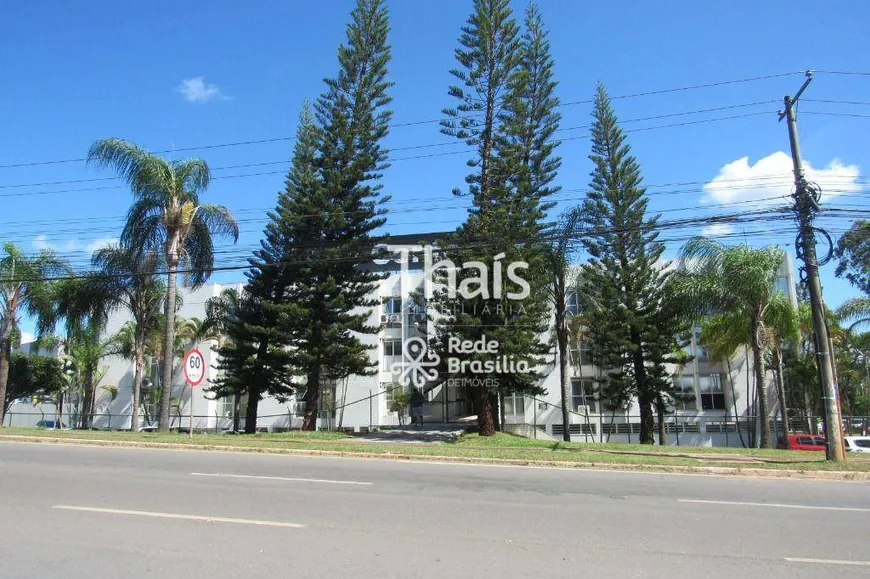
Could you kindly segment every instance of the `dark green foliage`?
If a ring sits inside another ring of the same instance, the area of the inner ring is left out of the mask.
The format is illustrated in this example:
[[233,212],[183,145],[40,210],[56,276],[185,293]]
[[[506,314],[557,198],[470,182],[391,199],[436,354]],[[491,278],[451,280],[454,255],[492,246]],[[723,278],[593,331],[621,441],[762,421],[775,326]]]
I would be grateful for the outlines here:
[[11,356],[7,390],[3,402],[4,415],[10,404],[16,399],[40,395],[48,397],[54,400],[66,384],[61,361],[57,358],[40,356],[30,356],[14,353]]
[[388,11],[383,0],[358,0],[347,28],[346,43],[338,49],[339,72],[336,78],[326,79],[327,90],[315,104],[317,128],[312,127],[305,150],[307,169],[293,186],[287,211],[289,239],[305,257],[284,268],[287,302],[294,306],[286,314],[286,327],[292,342],[294,371],[302,378],[306,405],[303,429],[315,429],[321,388],[325,382],[339,380],[351,375],[372,374],[375,370],[369,356],[369,349],[357,336],[376,333],[377,328],[367,324],[370,310],[376,302],[369,297],[381,276],[364,270],[371,260],[374,230],[385,224],[383,203],[390,198],[381,194],[380,173],[387,168],[387,152],[380,143],[386,137],[392,113],[387,107],[391,101],[387,91],[393,85],[386,78],[391,49],[387,42],[389,27]]
[[289,388],[289,376],[296,375],[306,403],[303,429],[315,429],[321,388],[326,382],[375,371],[367,348],[358,335],[377,333],[377,328],[367,324],[370,309],[376,303],[369,297],[382,277],[365,269],[372,259],[373,231],[384,224],[385,200],[378,180],[386,166],[387,152],[381,145],[390,121],[387,68],[391,53],[387,40],[389,26],[387,9],[383,0],[358,0],[347,28],[346,43],[338,49],[339,74],[326,80],[327,90],[316,102],[314,119],[306,105],[301,118],[291,169],[259,249],[252,258],[246,297],[240,298],[239,321],[228,326],[228,341],[220,352],[226,356],[221,392],[229,394],[249,385],[248,417],[256,416],[256,399],[272,387]]
[[[232,396],[237,403],[243,394],[248,397],[245,431],[251,433],[256,431],[258,402],[267,394],[283,402],[294,392],[289,364],[289,353],[286,348],[287,340],[282,337],[282,329],[273,314],[275,310],[261,299],[247,292],[241,294],[234,288],[227,288],[217,297],[207,301],[207,321],[216,325],[222,337],[216,350],[218,354],[217,377],[207,391],[217,398]],[[234,429],[238,428],[238,417],[234,415]]]
[[583,267],[581,301],[593,357],[604,372],[600,386],[602,395],[614,407],[637,397],[641,415],[641,443],[654,443],[653,407],[673,389],[664,367],[678,349],[679,322],[666,303],[666,288],[668,277],[657,262],[665,249],[654,230],[658,217],[647,217],[647,201],[638,163],[632,155],[603,86],[599,85],[595,100],[591,159],[594,165],[590,189],[581,211],[583,227],[587,232],[580,240],[590,259]]
[[[534,369],[542,364],[549,347],[540,337],[549,326],[548,271],[542,240],[546,210],[551,207],[544,199],[558,189],[552,185],[561,161],[553,153],[558,143],[551,139],[559,121],[549,46],[538,10],[532,6],[527,13],[526,32],[522,37],[507,0],[478,0],[461,34],[456,56],[461,68],[450,72],[462,84],[451,86],[448,93],[459,101],[457,108],[443,111],[450,119],[442,123],[442,131],[475,146],[477,153],[468,164],[473,170],[466,179],[472,202],[466,221],[451,239],[444,242],[441,255],[458,265],[474,261],[484,265],[489,275],[481,285],[472,281],[481,277],[479,269],[465,269],[458,274],[457,286],[486,290],[476,296],[462,295],[450,297],[445,290],[433,297],[433,304],[440,314],[434,346],[441,356],[469,362],[508,358]],[[480,433],[487,435],[495,430],[495,393],[541,393],[537,371],[493,373],[486,375],[467,370],[451,374],[451,378],[489,380],[474,390]],[[451,337],[469,341],[490,340],[498,342],[498,354],[472,354],[451,352],[447,346]],[[527,296],[513,297],[509,294],[523,294],[523,285],[506,274],[519,261],[528,265],[514,271],[528,286]],[[502,295],[495,290],[497,265],[502,269]]]
[[[41,250],[38,256],[28,256],[17,246],[9,242],[5,242],[0,253],[0,400],[5,400],[10,360],[14,336],[20,336],[18,325],[21,314],[25,312],[36,319],[38,334],[45,335],[52,331],[54,323],[53,307],[54,283],[44,279],[66,273],[69,269],[67,264],[51,250]],[[0,425],[3,425],[3,411],[0,407]]]
[[839,261],[836,270],[836,276],[845,278],[866,294],[870,295],[870,221],[860,220],[853,223],[849,230],[842,236],[838,242],[835,254]]

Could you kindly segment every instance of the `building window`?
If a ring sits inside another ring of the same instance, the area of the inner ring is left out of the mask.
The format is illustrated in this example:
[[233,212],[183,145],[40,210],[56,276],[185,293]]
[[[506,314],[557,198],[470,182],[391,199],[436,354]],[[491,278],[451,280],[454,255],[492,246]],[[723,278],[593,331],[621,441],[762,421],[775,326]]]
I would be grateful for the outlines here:
[[699,387],[701,398],[702,410],[726,410],[724,391],[721,374],[712,374],[710,375],[699,375]]
[[571,411],[584,413],[583,407],[587,405],[589,413],[598,413],[598,404],[594,392],[594,383],[592,380],[575,378],[571,380]]
[[683,375],[674,377],[674,406],[676,410],[693,411],[697,411],[697,406],[696,395],[694,385],[694,377],[691,375]]
[[709,350],[701,343],[701,331],[699,327],[694,330],[694,342],[695,346],[694,351],[694,355],[698,361],[706,362],[710,360]]
[[565,299],[566,303],[566,313],[571,316],[579,314],[580,309],[579,296],[576,290],[567,290]]
[[384,314],[401,314],[402,308],[402,298],[387,298],[384,304]]
[[514,393],[503,395],[503,407],[505,415],[523,415],[525,412],[525,397],[522,395]]
[[229,395],[216,399],[216,411],[218,416],[221,418],[233,419],[234,395]]
[[397,357],[402,355],[402,341],[398,339],[389,339],[383,341],[383,353],[384,357]]
[[574,365],[593,365],[593,359],[590,345],[588,341],[581,341],[577,347],[572,347],[570,350],[570,362]]

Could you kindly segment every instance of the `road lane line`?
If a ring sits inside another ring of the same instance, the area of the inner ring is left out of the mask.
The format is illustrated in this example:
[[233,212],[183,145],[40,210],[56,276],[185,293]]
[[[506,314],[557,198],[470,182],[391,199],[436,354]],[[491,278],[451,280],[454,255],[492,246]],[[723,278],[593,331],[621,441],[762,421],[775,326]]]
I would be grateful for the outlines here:
[[870,561],[860,561],[838,560],[815,559],[809,558],[795,558],[785,557],[784,561],[803,563],[838,565],[857,566],[870,566]]
[[227,523],[277,527],[292,528],[305,528],[302,524],[274,521],[231,518],[196,515],[120,509],[77,506],[65,505],[54,505],[52,509],[109,514],[150,517],[157,518],[177,519],[190,520],[214,523]]
[[776,503],[741,502],[706,500],[682,499],[678,499],[678,502],[688,503],[739,506],[767,507],[812,510],[824,510],[850,512],[870,512],[870,508],[844,507],[815,506],[811,505],[782,504]]
[[246,475],[219,473],[205,473],[191,472],[191,476],[221,477],[230,478],[272,480],[295,482],[307,482],[318,483],[371,486],[372,482],[337,480],[288,477],[272,476]]

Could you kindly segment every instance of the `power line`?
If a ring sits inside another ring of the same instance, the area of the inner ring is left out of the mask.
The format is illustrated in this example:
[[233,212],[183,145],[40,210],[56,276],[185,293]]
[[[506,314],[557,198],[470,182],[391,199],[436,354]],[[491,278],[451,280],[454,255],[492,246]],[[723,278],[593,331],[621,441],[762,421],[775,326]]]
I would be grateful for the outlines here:
[[[788,207],[767,209],[755,209],[748,211],[721,215],[678,219],[669,221],[659,221],[655,224],[621,228],[606,228],[584,232],[581,236],[623,233],[636,230],[657,231],[692,226],[721,223],[747,223],[763,220],[791,220],[792,216]],[[301,260],[288,260],[273,264],[266,264],[271,266],[284,265],[300,265],[317,262],[359,262],[359,254],[349,257],[326,258],[319,256]],[[53,276],[36,279],[19,279],[15,282],[40,281],[57,281],[74,277],[104,279],[129,276],[102,274],[97,273],[78,276]],[[458,246],[450,246],[451,249],[483,249],[500,247],[499,243],[490,241],[489,242]],[[244,265],[234,265],[216,266],[211,269],[212,273],[224,271],[247,270],[251,267],[247,260]],[[294,248],[303,252],[307,249],[317,249],[317,244],[297,244]],[[181,268],[176,273],[194,273],[194,270]],[[372,249],[377,244],[382,242],[380,238],[372,238]],[[538,241],[552,241],[556,239],[554,236],[544,237]],[[168,271],[154,272],[154,275],[166,275]],[[13,281],[10,279],[0,279],[0,283]]]
[[866,118],[870,118],[870,115],[865,114],[853,113],[824,112],[822,111],[800,111],[799,115],[800,114],[818,115],[838,117]]
[[[776,111],[762,111],[750,113],[705,119],[624,130],[625,133],[632,133],[683,127],[770,114]],[[35,196],[108,190],[120,190],[126,187],[119,185],[99,187],[50,191],[31,191],[19,193],[6,193],[0,194],[0,198]],[[474,153],[477,149],[461,149],[463,150],[404,157],[400,157],[389,160],[390,163],[436,157]],[[286,168],[281,170],[238,174],[234,175],[220,175],[212,177],[212,180],[245,178],[286,174]],[[567,141],[589,139],[588,135],[563,138],[561,141]],[[18,184],[14,185],[0,186],[0,188],[9,187],[22,188],[26,186],[35,186],[39,184]],[[99,178],[93,180],[100,181],[114,178]],[[51,184],[60,184],[64,182],[57,182]],[[261,164],[253,164],[250,166],[263,165]],[[462,144],[458,142],[454,144]]]
[[[612,96],[610,100],[617,100],[628,99],[716,87],[753,82],[803,74],[803,71],[793,71],[780,73],[737,79],[665,89],[654,90],[624,95]],[[242,146],[288,141],[293,140],[295,137],[283,136],[278,137],[246,140],[226,143],[201,145],[153,151],[156,154],[164,154]],[[81,157],[77,158],[24,162],[0,165],[0,169],[4,169],[26,167],[85,162],[86,158]],[[389,124],[390,128],[395,128],[442,122],[446,117],[441,117],[434,119]],[[592,103],[591,99],[563,102],[559,106],[569,106]]]
[[835,75],[858,76],[870,76],[870,72],[854,71],[840,71],[818,70],[814,70],[813,73],[828,74]]
[[[457,201],[455,197],[443,199],[433,199],[426,203],[415,200],[403,200],[391,201],[381,206],[392,213],[439,211],[461,209],[467,207],[467,203]],[[783,173],[781,177],[774,176],[718,181],[715,192],[752,190],[758,187],[777,187],[790,186],[787,173]],[[589,193],[591,189],[583,188],[563,188],[547,198],[552,201],[568,201]],[[23,221],[0,223],[5,226],[39,225],[55,225],[59,223],[94,222],[94,218],[80,218],[59,221],[51,220],[31,222]],[[679,188],[679,189],[647,191],[647,196],[666,196],[705,192],[704,188]],[[114,231],[111,227],[94,228],[89,226],[87,229],[54,229],[52,233],[74,234],[79,232],[100,233]],[[259,208],[250,208],[234,210],[234,214],[273,211],[274,206]],[[655,184],[646,186],[647,189],[696,184],[703,182],[690,182]],[[96,221],[123,221],[127,216],[116,216],[99,219]],[[238,223],[265,221],[267,217],[260,217],[255,219],[237,219]],[[723,206],[719,203],[712,203],[708,205],[699,205],[693,208],[701,209],[708,207]],[[349,215],[351,212],[333,212],[325,214],[330,216]],[[19,230],[18,234],[29,233],[33,230]],[[394,209],[397,207],[411,206],[411,209]],[[321,216],[311,214],[303,217],[314,217]],[[722,182],[735,184],[722,186]],[[44,232],[40,230],[32,233],[37,234]],[[743,183],[743,181],[752,181],[752,183]],[[754,181],[765,181],[759,184]]]
[[843,100],[821,99],[801,99],[805,102],[810,102],[830,104],[838,104],[860,106],[870,106],[870,101],[849,101]]
[[[645,117],[625,119],[620,124],[641,122],[728,110],[751,107],[778,102],[777,100],[767,100],[694,110],[677,112]],[[97,182],[117,180],[117,177],[96,177],[92,178],[50,181],[44,182],[10,184],[0,185],[0,189],[6,189]],[[276,161],[270,161],[211,167],[212,172],[231,169],[248,168],[276,165],[289,165],[290,161],[286,159]],[[458,139],[453,141],[389,148],[388,152],[417,150],[431,148],[461,145],[466,144]],[[556,129],[559,131],[566,131],[590,128],[592,124],[586,124]],[[737,116],[718,119],[704,119],[698,122],[711,122],[715,120],[727,120],[741,117]],[[457,154],[461,152],[450,152],[441,154],[412,157],[413,158],[424,158],[432,156]],[[562,140],[570,140],[589,137],[584,136],[567,138]],[[392,160],[408,160],[405,156]]]

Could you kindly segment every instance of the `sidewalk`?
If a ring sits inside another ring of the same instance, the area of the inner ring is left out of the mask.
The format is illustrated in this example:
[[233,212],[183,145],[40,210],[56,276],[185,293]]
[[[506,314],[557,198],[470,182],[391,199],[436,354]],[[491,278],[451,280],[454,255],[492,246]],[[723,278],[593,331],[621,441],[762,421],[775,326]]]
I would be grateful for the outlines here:
[[425,425],[421,427],[407,426],[385,428],[380,431],[354,436],[353,441],[372,443],[405,444],[447,443],[454,442],[465,432],[466,428],[462,426],[443,424]]

